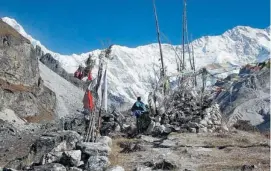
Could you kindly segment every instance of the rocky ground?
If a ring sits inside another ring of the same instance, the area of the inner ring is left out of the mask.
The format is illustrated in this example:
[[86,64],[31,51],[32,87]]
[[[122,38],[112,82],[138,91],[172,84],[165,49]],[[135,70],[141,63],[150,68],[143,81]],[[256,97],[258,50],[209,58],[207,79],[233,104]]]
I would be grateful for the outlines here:
[[[122,138],[113,139],[113,145],[112,152],[110,156],[111,162],[114,164],[123,166],[125,170],[129,171],[136,170],[146,171],[149,170],[178,170],[182,171],[195,170],[215,171],[222,170],[228,171],[251,170],[269,170],[270,166],[269,156],[270,152],[270,145],[269,140],[262,135],[257,133],[251,133],[239,131],[233,131],[235,132],[221,133],[202,133],[198,134],[184,133],[180,134],[176,133],[172,133],[164,138],[156,138],[142,135],[138,138],[132,139],[120,139]],[[130,150],[124,150],[121,146],[125,141]],[[136,143],[138,147],[134,148]]]
[[[126,133],[120,133],[111,134],[112,138],[103,137],[95,143],[88,143],[82,142],[82,136],[75,131],[65,131],[51,123],[41,124],[39,126],[30,124],[25,126],[23,131],[19,131],[10,124],[6,124],[6,122],[0,122],[1,126],[1,137],[0,160],[0,167],[6,166],[10,168],[29,170],[99,170],[102,168],[110,170],[116,169],[130,171],[139,170],[143,171],[154,170],[204,170],[213,171],[222,170],[233,171],[254,170],[268,170],[270,166],[270,143],[268,138],[257,132],[247,132],[236,130],[227,132],[203,133],[181,133],[173,132],[167,135],[160,137],[156,137],[144,135],[138,135],[132,138],[128,138]],[[81,131],[83,127],[77,127],[74,123],[72,129]],[[66,127],[70,126],[71,129],[71,123],[67,123]],[[77,118],[78,124],[80,119]]]

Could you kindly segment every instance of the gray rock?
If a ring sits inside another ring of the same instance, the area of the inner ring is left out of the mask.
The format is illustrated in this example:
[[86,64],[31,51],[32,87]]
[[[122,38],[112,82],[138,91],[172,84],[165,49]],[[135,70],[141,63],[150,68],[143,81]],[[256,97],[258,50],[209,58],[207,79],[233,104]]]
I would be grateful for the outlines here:
[[163,125],[157,124],[154,129],[153,131],[153,135],[156,136],[162,134],[165,130],[165,126]]
[[85,135],[88,127],[88,123],[84,116],[85,115],[77,115],[76,117],[72,118],[66,118],[64,122],[64,130],[71,130],[75,131],[81,135]]
[[171,159],[166,158],[162,158],[160,159],[154,160],[147,162],[143,163],[146,165],[144,166],[152,167],[152,170],[176,170],[177,168],[176,161]]
[[221,125],[221,121],[214,121],[213,123],[216,125]]
[[199,133],[204,133],[208,132],[208,131],[207,127],[202,127],[204,128],[199,128]]
[[136,171],[152,171],[152,168],[143,166],[138,166],[140,167],[137,167],[133,170]]
[[120,132],[121,130],[121,129],[120,125],[116,125],[114,129],[115,132]]
[[168,126],[165,126],[164,133],[168,134],[172,132],[172,128]]
[[108,171],[125,171],[123,167],[119,166],[115,166],[111,167],[105,170]]
[[148,135],[152,133],[155,127],[155,122],[153,121],[152,120],[148,127],[146,131],[145,130],[145,134],[149,134]]
[[213,125],[213,122],[210,120],[208,120],[207,123],[209,125]]
[[68,168],[68,171],[82,171],[82,169],[75,167],[72,167]]
[[199,125],[198,124],[199,128],[203,128],[207,126],[200,124]]
[[74,150],[70,151],[65,151],[64,150],[63,155],[60,162],[64,165],[67,166],[80,166],[82,164],[81,159],[81,151],[79,150]]
[[157,141],[161,139],[149,136],[141,135],[141,137],[140,138],[144,141],[151,143],[155,141]]
[[176,147],[177,146],[177,142],[176,142],[173,140],[167,140],[169,139],[165,140],[159,145],[159,147],[166,148]]
[[208,124],[206,120],[204,119],[199,122],[199,123],[205,126],[209,125]]
[[252,171],[258,168],[257,167],[256,165],[244,165],[241,167],[241,171]]
[[48,164],[47,164],[39,166],[34,166],[34,171],[66,171],[66,168],[62,165],[58,163],[50,163]]
[[154,119],[155,122],[159,122],[160,124],[161,118],[160,116],[156,116]]
[[111,148],[109,147],[105,144],[98,142],[100,143],[88,142],[80,142],[82,143],[78,143],[77,148],[82,151],[82,153],[86,154],[90,156],[108,156],[111,151]]
[[198,123],[194,122],[190,122],[186,125],[189,125],[187,126],[191,128],[195,128],[199,127]]
[[102,136],[98,138],[96,142],[99,142],[104,144],[110,147],[112,146],[112,139],[110,137],[106,136]]
[[190,132],[194,133],[198,132],[196,130],[196,128],[190,128]]
[[54,132],[42,135],[33,145],[31,148],[29,157],[30,161],[32,161],[35,163],[40,163],[41,159],[43,155],[52,152],[58,152],[71,150],[75,149],[77,143],[81,141],[82,139],[79,134],[73,131],[57,131],[59,132]]
[[87,168],[84,168],[88,171],[102,171],[107,167],[111,164],[110,163],[107,157],[103,156],[90,156],[85,167]]
[[45,154],[42,158],[42,160],[41,164],[43,165],[49,163],[60,162],[60,161],[62,157],[63,152],[54,152],[56,151]]

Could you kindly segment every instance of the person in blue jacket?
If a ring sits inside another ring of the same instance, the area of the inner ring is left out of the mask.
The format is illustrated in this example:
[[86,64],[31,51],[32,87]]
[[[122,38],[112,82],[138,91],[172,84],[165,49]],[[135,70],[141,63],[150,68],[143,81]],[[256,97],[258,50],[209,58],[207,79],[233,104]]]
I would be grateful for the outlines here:
[[141,97],[137,97],[137,101],[134,104],[131,109],[132,113],[136,118],[137,122],[136,120],[137,124],[137,132],[140,133],[141,129],[141,127],[139,121],[140,116],[145,112],[146,112],[146,108],[145,104],[141,101]]

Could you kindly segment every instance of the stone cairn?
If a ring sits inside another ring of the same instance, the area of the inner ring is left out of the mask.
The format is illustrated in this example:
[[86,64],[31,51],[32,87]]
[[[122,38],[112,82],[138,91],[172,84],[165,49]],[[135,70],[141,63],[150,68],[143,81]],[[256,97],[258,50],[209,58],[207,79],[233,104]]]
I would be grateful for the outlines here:
[[158,108],[165,108],[164,112],[152,118],[152,122],[146,132],[149,134],[156,134],[158,135],[162,133],[179,132],[189,132],[193,133],[212,132],[217,131],[221,128],[222,124],[222,118],[220,110],[218,104],[213,104],[210,95],[205,94],[202,98],[201,95],[195,91],[184,90],[176,92],[171,95],[170,100],[166,100],[167,102],[163,105],[159,104]]

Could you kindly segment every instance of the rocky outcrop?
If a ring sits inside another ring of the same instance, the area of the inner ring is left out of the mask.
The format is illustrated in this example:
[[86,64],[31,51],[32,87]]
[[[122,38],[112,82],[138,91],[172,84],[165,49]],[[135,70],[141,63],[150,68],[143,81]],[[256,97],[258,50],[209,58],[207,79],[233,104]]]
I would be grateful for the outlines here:
[[270,124],[270,61],[268,60],[263,63],[259,63],[258,65],[252,66],[247,65],[240,70],[239,74],[227,77],[227,78],[216,83],[216,86],[220,88],[223,91],[216,92],[215,97],[217,102],[220,106],[220,108],[224,115],[226,115],[228,119],[228,125],[232,125],[239,120],[246,120],[250,121],[252,125],[256,126],[259,125],[259,129],[262,130],[270,129],[269,122]]
[[55,95],[52,91],[47,88],[43,86],[43,82],[39,75],[38,60],[38,56],[40,55],[38,47],[35,50],[27,39],[23,37],[7,24],[0,20],[0,69],[1,67],[0,76],[0,110],[9,109],[13,110],[19,117],[24,118],[29,121],[51,120],[54,116],[55,100]]
[[88,87],[89,83],[78,79],[73,76],[73,74],[69,74],[66,70],[63,69],[60,63],[60,62],[53,58],[51,54],[50,53],[46,53],[46,54],[41,56],[40,59],[40,61],[53,71],[65,79],[70,82],[74,85],[85,90]]

